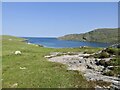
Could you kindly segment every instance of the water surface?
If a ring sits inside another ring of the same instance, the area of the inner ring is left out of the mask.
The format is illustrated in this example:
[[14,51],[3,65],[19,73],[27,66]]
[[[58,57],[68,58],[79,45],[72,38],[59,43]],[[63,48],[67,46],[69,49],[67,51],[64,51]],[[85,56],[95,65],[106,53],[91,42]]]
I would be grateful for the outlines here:
[[23,38],[28,39],[29,44],[30,43],[42,45],[46,47],[55,48],[70,48],[83,46],[98,47],[107,47],[111,45],[107,43],[90,42],[76,41],[70,41],[64,40],[60,40],[56,38],[48,38],[34,37],[25,37]]

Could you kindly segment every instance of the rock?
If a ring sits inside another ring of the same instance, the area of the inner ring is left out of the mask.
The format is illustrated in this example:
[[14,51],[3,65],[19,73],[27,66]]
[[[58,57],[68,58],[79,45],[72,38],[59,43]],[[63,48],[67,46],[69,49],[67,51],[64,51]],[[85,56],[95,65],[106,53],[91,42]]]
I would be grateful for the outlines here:
[[28,42],[27,44],[32,44]]
[[83,54],[83,56],[90,56],[90,54]]
[[92,55],[90,54],[81,54],[83,53],[79,54],[79,57],[86,57]]
[[94,54],[99,54],[103,51],[102,50],[96,53]]
[[97,85],[96,87],[95,85],[95,90],[97,90],[103,87]]
[[79,59],[83,59],[83,57],[79,57]]
[[18,83],[16,83],[12,85],[11,88],[14,88],[18,86]]
[[15,55],[21,55],[22,54],[21,51],[15,51]]
[[9,41],[12,41],[12,39],[9,39]]
[[114,44],[109,47],[117,48],[120,48],[120,43],[116,43],[118,44]]
[[107,68],[105,68],[105,71],[104,69],[103,74],[109,72],[110,71],[112,71]]
[[85,66],[87,66],[87,69],[93,69],[92,65],[89,64]]
[[82,65],[80,67],[73,65],[67,65],[70,66],[66,69],[69,70],[76,70],[80,71],[80,69],[83,73],[86,69],[86,67]]
[[67,52],[69,54],[72,52]]
[[99,71],[99,72],[103,71],[104,67],[105,66],[94,66],[94,70]]
[[44,47],[44,46],[39,44],[40,45],[36,45],[40,47]]
[[120,84],[119,86],[120,82],[120,81],[113,81],[111,87],[116,90],[120,90]]
[[51,58],[51,56],[43,56],[46,58]]
[[80,64],[81,61],[81,64],[85,64],[86,63],[86,59],[83,58],[82,60],[81,58],[78,60]]
[[[51,52],[50,55],[56,56],[63,55],[63,53],[59,52]],[[65,54],[65,53],[64,52],[64,54]]]
[[[71,70],[77,70],[81,72],[85,76],[88,81],[92,80],[97,81],[101,80],[107,82],[114,82],[118,80],[119,79],[112,77],[114,76],[108,76],[102,75],[103,70],[104,71],[108,71],[110,69],[105,68],[105,67],[100,65],[98,66],[97,67],[96,62],[98,62],[102,60],[103,61],[107,60],[105,61],[107,61],[111,58],[103,58],[106,60],[98,59],[96,61],[96,59],[92,57],[90,58],[91,57],[86,58],[82,58],[85,56],[89,56],[91,54],[87,54],[79,53],[75,55],[67,55],[59,56],[50,58],[47,60],[54,62],[63,63],[61,64],[65,64],[69,67],[66,69]],[[58,54],[59,53],[55,53],[53,54],[52,52],[52,54],[53,56]],[[117,85],[113,85],[113,87],[116,86],[114,87],[118,87]],[[105,87],[104,87],[105,89],[107,88]],[[51,55],[49,56],[51,57]]]
[[81,63],[81,61],[78,62]]
[[24,42],[28,43],[28,39],[25,39],[21,41],[21,40],[19,41]]
[[107,66],[107,70],[108,69],[112,70],[115,66]]
[[88,48],[88,46],[84,46],[81,48]]
[[57,56],[55,55],[49,55],[52,57]]
[[41,47],[45,47],[44,46],[39,44],[40,45],[31,43],[28,42],[27,44],[36,46],[39,47],[37,46]]
[[27,68],[25,67],[20,67],[21,70],[22,68],[22,70]]

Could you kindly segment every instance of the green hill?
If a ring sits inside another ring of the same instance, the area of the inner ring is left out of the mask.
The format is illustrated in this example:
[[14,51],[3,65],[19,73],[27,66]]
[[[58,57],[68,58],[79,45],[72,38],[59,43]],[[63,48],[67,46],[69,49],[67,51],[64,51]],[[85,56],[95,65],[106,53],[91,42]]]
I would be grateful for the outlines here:
[[80,34],[71,34],[60,37],[57,39],[64,40],[72,40],[83,41],[98,42],[113,43],[119,42],[118,41],[118,29],[116,28],[102,28],[100,29],[96,29],[92,31],[86,33]]

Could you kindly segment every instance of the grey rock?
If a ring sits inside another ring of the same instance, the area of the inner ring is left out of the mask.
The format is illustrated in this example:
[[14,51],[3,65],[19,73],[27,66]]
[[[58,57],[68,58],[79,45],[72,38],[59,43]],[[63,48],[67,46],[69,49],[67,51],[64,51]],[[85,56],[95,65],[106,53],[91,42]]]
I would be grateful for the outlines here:
[[[120,81],[119,80],[117,77],[113,77],[102,75],[102,72],[106,72],[110,70],[109,69],[99,65],[100,66],[96,65],[96,63],[95,58],[84,58],[84,56],[88,56],[91,54],[84,54],[80,53],[75,55],[66,55],[54,57],[56,56],[54,55],[61,54],[63,53],[59,53],[55,52],[56,53],[51,53],[53,54],[49,56],[53,58],[49,58],[48,60],[52,62],[58,62],[64,64],[65,64],[69,67],[66,69],[71,70],[77,70],[81,72],[85,76],[88,81],[90,80],[97,81],[95,80],[100,80],[108,82],[113,82],[112,86],[110,87],[112,87],[118,88],[118,84],[117,86],[116,81]],[[105,59],[106,61],[111,59],[109,58]],[[96,59],[98,60],[96,61],[102,60],[100,59]],[[103,69],[105,68],[105,70]]]

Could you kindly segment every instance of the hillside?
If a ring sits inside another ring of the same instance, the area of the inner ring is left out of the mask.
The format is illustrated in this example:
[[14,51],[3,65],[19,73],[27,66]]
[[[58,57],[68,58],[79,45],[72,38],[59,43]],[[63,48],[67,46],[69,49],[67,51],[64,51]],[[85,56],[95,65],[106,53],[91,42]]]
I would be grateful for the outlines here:
[[[49,55],[58,53],[56,57],[62,56],[62,54],[66,54],[70,55],[70,58],[73,54],[73,56],[78,53],[89,54],[100,52],[103,49],[101,48],[86,47],[78,48],[59,48],[61,49],[55,48],[49,48],[43,47],[33,44],[29,44],[26,42],[23,41],[26,39],[10,36],[2,36],[2,40],[0,40],[2,43],[2,88],[47,88],[45,87],[50,88],[93,88],[97,85],[103,86],[107,86],[109,83],[101,81],[87,81],[87,80],[81,73],[81,71],[65,70],[67,69],[67,65],[62,65],[64,64],[54,62],[50,62],[45,56],[49,56]],[[106,50],[109,51],[111,53],[116,53],[117,50],[116,49],[108,50],[110,49]],[[16,51],[20,51],[22,53],[20,54],[15,54]],[[111,72],[116,72],[113,74],[117,74],[118,70],[117,72],[116,69]],[[95,54],[96,58],[101,56]],[[102,57],[107,55],[105,54],[104,56],[103,53],[102,56]],[[118,59],[117,59],[113,61],[116,61],[116,63]],[[79,60],[75,58],[75,60],[76,60],[78,61]],[[109,75],[109,71],[107,74]],[[73,57],[72,60],[70,61],[73,61]]]
[[[78,88],[76,87],[83,88],[87,88],[94,87],[94,82],[93,84],[89,84],[92,82],[88,82],[79,72],[71,71],[66,70],[66,66],[58,63],[49,62],[44,56],[47,55],[52,52],[73,52],[84,51],[97,52],[102,49],[98,48],[80,48],[82,49],[74,48],[58,49],[48,48],[37,46],[33,44],[29,44],[25,42],[23,38],[19,38],[11,36],[8,36],[4,35],[6,36],[2,36],[2,40],[0,40],[2,43],[2,84],[2,88]],[[23,54],[19,55],[15,55],[15,51],[19,51]]]
[[92,31],[81,34],[69,34],[58,38],[58,39],[63,40],[72,40],[83,41],[98,42],[113,43],[119,42],[118,41],[118,29],[116,28],[103,28],[99,29],[96,29]]

